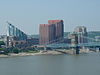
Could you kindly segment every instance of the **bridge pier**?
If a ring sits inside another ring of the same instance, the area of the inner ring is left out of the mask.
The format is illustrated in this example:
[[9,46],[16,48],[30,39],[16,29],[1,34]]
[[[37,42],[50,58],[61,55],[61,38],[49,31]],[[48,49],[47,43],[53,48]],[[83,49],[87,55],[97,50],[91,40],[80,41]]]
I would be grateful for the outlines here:
[[76,49],[76,54],[79,54],[79,50],[80,52],[79,47],[80,46],[76,46],[75,51]]

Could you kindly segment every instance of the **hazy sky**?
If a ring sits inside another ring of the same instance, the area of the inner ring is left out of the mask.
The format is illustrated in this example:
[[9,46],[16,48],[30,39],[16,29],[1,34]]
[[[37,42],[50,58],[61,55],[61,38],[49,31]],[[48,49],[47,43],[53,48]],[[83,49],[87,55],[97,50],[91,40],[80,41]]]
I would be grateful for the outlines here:
[[60,19],[64,20],[65,31],[73,31],[76,26],[86,26],[90,32],[91,31],[95,30],[98,31],[100,30],[100,0],[0,0],[0,34],[2,34],[6,33],[6,25],[7,27],[6,21],[8,21],[13,24],[17,27],[25,32],[25,33],[30,34],[38,34],[39,32],[39,24],[43,24],[47,23],[48,20],[56,19]]

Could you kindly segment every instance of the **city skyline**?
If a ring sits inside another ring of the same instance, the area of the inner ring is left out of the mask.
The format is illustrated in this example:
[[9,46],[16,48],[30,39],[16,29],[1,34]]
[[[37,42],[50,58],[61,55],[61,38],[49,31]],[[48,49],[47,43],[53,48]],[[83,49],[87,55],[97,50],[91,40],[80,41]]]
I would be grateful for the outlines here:
[[4,0],[0,0],[0,10],[1,8],[0,15],[0,34],[5,34],[6,32],[6,25],[7,27],[6,21],[8,21],[15,25],[17,27],[25,32],[25,33],[30,34],[39,34],[39,24],[44,23],[46,23],[47,20],[60,19],[62,19],[64,22],[64,27],[65,27],[64,31],[67,32],[72,32],[76,26],[85,26],[90,31],[100,31],[100,23],[99,21],[100,17],[99,12],[100,14],[100,1],[98,0],[66,0],[41,0],[29,0],[15,0],[17,1],[9,0],[10,1]]
[[100,62],[100,0],[0,0],[0,75],[100,75],[100,66],[99,68]]

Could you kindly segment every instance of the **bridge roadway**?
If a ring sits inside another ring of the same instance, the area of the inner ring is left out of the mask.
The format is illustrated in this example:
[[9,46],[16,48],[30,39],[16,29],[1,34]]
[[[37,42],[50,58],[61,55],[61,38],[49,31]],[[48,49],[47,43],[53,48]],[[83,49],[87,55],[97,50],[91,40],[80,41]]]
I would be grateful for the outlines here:
[[[65,47],[66,49],[66,47],[70,48],[71,47],[76,47],[70,44],[63,43],[55,44],[57,43],[53,44],[46,45],[46,47],[59,48],[59,47],[64,48]],[[88,43],[78,44],[75,46],[84,47],[99,47],[100,49],[100,42],[96,43],[96,42],[92,43]]]

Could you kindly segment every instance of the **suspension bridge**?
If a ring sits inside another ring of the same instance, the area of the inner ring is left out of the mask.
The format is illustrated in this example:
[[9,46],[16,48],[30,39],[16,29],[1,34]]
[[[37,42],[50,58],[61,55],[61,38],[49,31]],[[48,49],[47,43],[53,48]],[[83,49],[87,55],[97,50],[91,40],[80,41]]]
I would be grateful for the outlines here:
[[[100,50],[100,40],[98,40],[94,38],[90,38],[90,37],[83,37],[87,39],[87,43],[78,43],[78,44],[72,45],[72,44],[62,43],[63,39],[60,38],[60,39],[52,40],[52,41],[50,41],[51,43],[48,44],[48,42],[46,44],[44,44],[44,50],[46,50],[48,47],[53,49],[60,49],[60,51],[62,51],[63,52],[63,50],[65,50],[65,49],[70,49],[70,50],[73,49],[76,50],[76,52],[78,52],[79,53],[80,50],[83,48],[91,50],[96,51],[96,49]],[[64,37],[64,38],[67,38],[67,37]],[[60,40],[59,42],[58,40]],[[58,42],[57,41],[58,41]],[[59,51],[59,50],[58,51]]]
[[[88,47],[100,47],[100,40],[97,40],[93,38],[87,37],[83,37],[87,39],[87,43],[82,43],[76,44],[78,46],[83,47],[81,46]],[[75,47],[73,45],[65,43],[60,43],[64,40],[60,40],[60,42],[55,42],[59,39],[51,41],[53,43],[49,44],[48,43],[44,45],[46,45],[46,47],[56,47],[54,48],[59,47],[63,47],[61,48],[65,47],[63,48],[68,47]],[[64,38],[66,38],[65,36]]]

